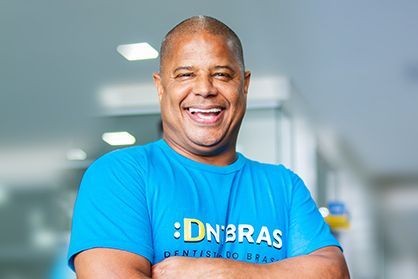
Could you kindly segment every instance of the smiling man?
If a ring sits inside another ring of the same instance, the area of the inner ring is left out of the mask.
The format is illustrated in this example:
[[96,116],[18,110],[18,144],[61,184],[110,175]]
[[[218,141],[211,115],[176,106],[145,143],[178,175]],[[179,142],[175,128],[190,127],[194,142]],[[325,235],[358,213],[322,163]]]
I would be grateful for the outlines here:
[[310,278],[350,278],[339,244],[331,234],[302,180],[295,174],[281,165],[270,165],[253,161],[236,152],[236,143],[241,122],[245,114],[247,93],[250,81],[250,72],[245,70],[242,48],[238,36],[222,22],[210,17],[199,16],[187,19],[172,29],[166,36],[161,47],[160,72],[153,75],[160,101],[163,126],[163,139],[147,145],[123,149],[107,154],[92,164],[83,177],[74,211],[69,257],[69,265],[76,270],[78,278]]

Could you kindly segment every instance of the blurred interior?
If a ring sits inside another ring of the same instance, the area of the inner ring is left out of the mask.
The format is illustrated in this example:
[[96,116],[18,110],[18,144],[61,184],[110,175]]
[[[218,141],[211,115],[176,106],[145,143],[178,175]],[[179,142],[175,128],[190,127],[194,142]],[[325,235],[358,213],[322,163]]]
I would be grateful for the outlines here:
[[116,51],[117,45],[147,42],[157,50],[165,33],[184,18],[200,14],[214,16],[229,25],[242,39],[247,68],[252,71],[247,113],[239,137],[238,150],[252,159],[276,164],[281,163],[297,172],[304,180],[325,216],[334,214],[331,206],[336,203],[343,207],[344,224],[331,223],[343,247],[352,277],[356,279],[393,278],[418,278],[418,45],[418,2],[410,0],[390,1],[246,1],[113,1],[46,1],[1,0],[0,9],[0,278],[9,279],[32,278],[49,278],[62,271],[57,278],[75,278],[72,273],[60,269],[70,229],[72,209],[82,175],[91,162],[103,154],[124,146],[110,146],[101,139],[104,132],[127,131],[135,137],[138,146],[160,138],[160,121],[158,100],[152,82],[152,73],[158,70],[158,59],[128,61]]

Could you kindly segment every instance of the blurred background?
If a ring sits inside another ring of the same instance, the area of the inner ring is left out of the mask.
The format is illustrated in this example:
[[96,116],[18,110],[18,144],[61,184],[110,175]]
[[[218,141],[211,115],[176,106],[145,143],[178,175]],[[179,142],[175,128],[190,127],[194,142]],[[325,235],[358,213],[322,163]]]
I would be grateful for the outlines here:
[[240,37],[243,43],[247,69],[252,71],[248,109],[240,134],[238,149],[250,158],[271,163],[282,163],[295,171],[304,179],[324,216],[343,245],[352,277],[356,279],[393,278],[418,278],[418,35],[418,2],[412,0],[288,1],[183,1],[96,0],[84,1],[42,0],[34,1],[0,0],[0,278],[9,279],[32,278],[75,278],[64,266],[73,205],[82,175],[91,162],[100,156],[123,145],[113,146],[103,140],[115,137],[109,132],[128,132],[132,137],[125,138],[119,134],[119,144],[143,144],[158,139],[160,121],[158,101],[152,82],[152,73],[158,70],[158,59],[129,61],[116,49],[120,45],[148,42],[157,51],[165,33],[184,18],[200,14],[214,16],[229,25]]

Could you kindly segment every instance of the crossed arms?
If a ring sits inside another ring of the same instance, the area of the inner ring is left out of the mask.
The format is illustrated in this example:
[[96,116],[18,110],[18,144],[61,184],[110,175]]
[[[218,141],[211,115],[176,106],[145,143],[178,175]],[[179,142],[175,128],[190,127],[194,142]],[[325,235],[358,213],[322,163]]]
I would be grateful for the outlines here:
[[82,252],[75,257],[75,266],[78,279],[103,278],[113,279],[120,278],[127,278],[131,279],[150,278],[163,279],[174,278],[178,279],[187,278],[277,278],[307,279],[309,278],[334,279],[346,279],[350,278],[347,266],[345,262],[344,257],[340,249],[334,246],[330,246],[314,251],[308,255],[291,258],[269,264],[256,264],[220,258],[204,258],[170,257],[152,267],[149,261],[143,257],[132,253],[114,249],[98,248],[87,250]]

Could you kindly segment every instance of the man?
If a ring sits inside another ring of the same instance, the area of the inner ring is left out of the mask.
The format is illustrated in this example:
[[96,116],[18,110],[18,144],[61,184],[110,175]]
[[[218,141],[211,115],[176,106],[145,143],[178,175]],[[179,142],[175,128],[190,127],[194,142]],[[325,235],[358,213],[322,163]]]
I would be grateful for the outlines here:
[[208,278],[349,278],[348,271],[338,243],[330,233],[301,179],[283,166],[268,165],[249,160],[235,150],[240,125],[246,109],[246,98],[250,80],[250,72],[245,70],[241,44],[235,33],[217,19],[200,16],[184,20],[167,34],[161,46],[160,72],[153,75],[160,102],[163,125],[163,139],[148,145],[124,149],[107,154],[95,162],[87,171],[83,179],[75,207],[69,256],[70,267],[75,267],[78,278]]

